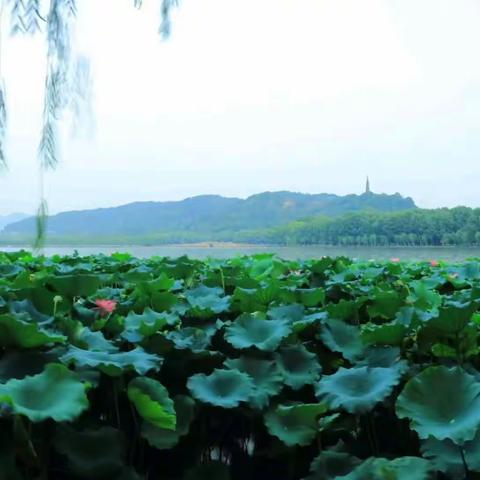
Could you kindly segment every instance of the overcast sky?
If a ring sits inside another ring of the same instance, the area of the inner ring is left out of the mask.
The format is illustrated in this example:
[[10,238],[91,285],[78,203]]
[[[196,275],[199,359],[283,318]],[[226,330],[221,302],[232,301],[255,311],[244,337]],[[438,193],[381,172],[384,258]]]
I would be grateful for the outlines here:
[[[62,163],[47,179],[47,195],[51,211],[112,206],[140,200],[172,200],[209,193],[243,197],[266,190],[289,190],[306,192],[361,193],[368,173],[373,191],[409,195],[422,207],[465,205],[480,206],[480,27],[480,3],[476,0],[206,0],[183,0],[173,19],[171,40],[163,42],[158,38],[159,0],[145,0],[143,11],[134,10],[132,0],[78,0],[77,47],[91,58],[93,67],[95,132],[77,139],[66,134],[62,141]],[[7,89],[9,113],[8,140],[9,171],[0,175],[0,214],[16,211],[32,212],[36,209],[38,189],[36,150],[39,136],[45,64],[43,38],[4,40],[2,67]]]

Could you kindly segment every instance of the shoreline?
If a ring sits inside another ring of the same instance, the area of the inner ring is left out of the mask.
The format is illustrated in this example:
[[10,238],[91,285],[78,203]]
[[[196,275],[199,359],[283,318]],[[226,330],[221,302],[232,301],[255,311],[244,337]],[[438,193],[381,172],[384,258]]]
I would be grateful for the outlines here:
[[[276,244],[225,242],[205,242],[183,243],[105,243],[100,242],[96,243],[46,243],[43,248],[87,248],[91,247],[120,248],[136,247],[149,248],[191,248],[206,249],[253,248],[259,248],[263,249],[274,248],[316,248],[339,249],[345,248],[352,249],[453,249],[457,248],[468,249],[480,249],[480,245],[421,245],[417,246],[413,245],[377,245],[373,246],[365,245],[343,245],[321,244],[297,244],[293,245],[281,244]],[[5,248],[31,249],[33,245],[24,243],[4,243],[0,242],[0,249]]]

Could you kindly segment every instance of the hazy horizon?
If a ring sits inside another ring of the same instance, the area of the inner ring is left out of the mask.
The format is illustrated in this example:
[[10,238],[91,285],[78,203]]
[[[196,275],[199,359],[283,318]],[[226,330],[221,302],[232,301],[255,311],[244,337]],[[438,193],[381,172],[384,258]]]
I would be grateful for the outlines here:
[[[419,207],[480,206],[477,181],[480,176],[480,92],[480,66],[476,60],[479,36],[480,4],[474,0],[458,0],[453,7],[449,0],[362,0],[305,0],[300,8],[296,0],[184,0],[174,14],[171,39],[163,43],[158,36],[159,11],[155,1],[136,12],[130,0],[85,1],[78,5],[77,34],[79,49],[92,59],[94,85],[94,124],[89,135],[73,139],[66,128],[62,141],[62,161],[57,170],[46,177],[46,190],[50,213],[121,205],[136,201],[172,201],[207,193],[244,198],[254,193],[283,190],[344,195],[363,192],[366,174],[370,176],[373,192],[411,196]],[[8,171],[0,174],[0,215],[16,212],[34,213],[38,202],[37,149],[41,120],[45,62],[44,38],[4,38],[2,49],[2,73],[5,78],[9,116],[7,136]]]

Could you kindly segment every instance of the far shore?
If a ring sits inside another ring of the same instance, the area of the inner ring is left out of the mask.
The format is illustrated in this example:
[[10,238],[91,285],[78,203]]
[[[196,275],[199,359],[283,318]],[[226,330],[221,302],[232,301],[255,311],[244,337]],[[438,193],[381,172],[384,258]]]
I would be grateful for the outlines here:
[[[203,242],[183,243],[125,242],[113,242],[109,243],[105,242],[62,242],[46,243],[43,247],[50,248],[71,248],[102,247],[109,248],[148,247],[177,248],[221,249],[248,248],[257,249],[280,248],[313,248],[318,247],[330,249],[339,249],[343,248],[364,250],[362,249],[454,249],[458,248],[467,249],[478,249],[480,245],[343,245],[321,244],[296,244],[252,243],[210,241],[201,241]],[[18,248],[31,249],[32,245],[25,242],[18,243],[12,242],[2,242],[0,239],[0,248]]]

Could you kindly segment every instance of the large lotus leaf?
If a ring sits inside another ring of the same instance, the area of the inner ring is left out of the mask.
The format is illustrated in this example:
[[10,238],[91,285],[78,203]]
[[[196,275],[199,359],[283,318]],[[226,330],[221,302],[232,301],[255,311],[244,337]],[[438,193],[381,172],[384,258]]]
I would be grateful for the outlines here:
[[137,377],[130,381],[127,391],[128,397],[135,406],[140,416],[144,419],[157,427],[169,430],[175,430],[176,426],[176,416],[173,402],[170,398],[167,389],[158,381],[154,379],[145,377]]
[[249,375],[253,379],[254,387],[249,403],[254,408],[262,409],[268,406],[270,397],[279,393],[283,386],[283,378],[275,362],[245,357],[241,357],[237,359],[228,359],[223,363],[227,368],[236,369]]
[[279,276],[287,273],[290,267],[284,262],[273,255],[269,254],[263,254],[261,255],[257,255],[253,258],[253,262],[252,266],[248,270],[249,276],[257,280],[269,278],[278,278]]
[[149,308],[146,308],[142,314],[137,314],[131,310],[125,319],[125,330],[121,335],[130,342],[139,342],[144,338],[152,335],[168,325],[176,325],[179,321],[179,317],[174,314],[165,312],[161,313],[156,312]]
[[348,369],[344,368],[339,368],[335,374],[327,376],[323,376],[316,388],[316,394],[319,399],[328,403],[331,408],[342,408],[350,413],[361,414],[368,412],[378,403],[387,397],[400,380],[401,374],[397,369],[393,368],[371,367],[357,367]]
[[145,352],[141,347],[137,347],[133,350],[125,352],[104,352],[84,350],[71,345],[66,353],[61,357],[61,361],[67,364],[73,363],[78,367],[97,367],[109,376],[120,376],[124,371],[135,370],[139,375],[144,375],[151,370],[159,370],[164,360],[156,355]]
[[184,327],[182,329],[170,332],[166,334],[166,338],[174,343],[176,349],[181,350],[188,349],[194,352],[201,352],[206,350],[210,346],[211,339],[215,332],[215,329],[203,329],[192,327]]
[[345,320],[353,319],[358,317],[358,311],[360,307],[364,302],[367,298],[360,298],[356,300],[347,300],[341,299],[337,304],[333,303],[327,304],[326,310],[328,311],[330,318]]
[[238,406],[242,402],[247,402],[250,398],[254,389],[254,384],[252,378],[248,375],[237,370],[225,370],[215,369],[213,373],[208,376],[204,374],[196,374],[190,377],[187,382],[187,386],[194,398],[206,403],[225,408],[233,408]]
[[29,317],[29,319],[43,326],[49,324],[53,322],[53,317],[45,315],[38,311],[34,305],[29,299],[18,301],[14,301],[9,304],[9,310],[11,314],[18,315],[27,314]]
[[[179,308],[180,302],[178,297],[174,293],[170,292],[161,292],[157,292],[151,295],[151,296],[143,294],[144,295],[134,295],[135,302],[134,306],[136,310],[139,309],[144,309],[150,305],[154,311],[160,312],[173,311]],[[185,306],[182,312],[175,312],[178,313],[183,313],[186,308]]]
[[277,307],[273,307],[268,310],[267,314],[269,318],[277,320],[284,320],[289,323],[293,323],[302,320],[304,316],[305,312],[305,308],[303,305],[292,303],[294,304],[285,305]]
[[37,323],[30,322],[27,314],[18,315],[8,314],[0,315],[0,345],[6,347],[13,347],[34,348],[54,343],[64,343],[67,338],[60,334],[46,329],[42,327]]
[[308,289],[297,289],[296,292],[299,295],[302,306],[303,305],[306,307],[315,307],[324,304],[326,296],[325,290],[321,288],[312,288]]
[[320,332],[320,337],[324,344],[332,351],[341,353],[344,358],[350,361],[354,361],[362,356],[365,347],[362,342],[360,335],[360,330],[357,326],[350,325],[343,321],[335,319],[328,319],[325,323],[321,333]]
[[11,379],[21,379],[27,376],[35,375],[42,372],[47,364],[58,361],[59,352],[55,350],[45,352],[29,350],[30,351],[17,351],[13,350],[4,353],[0,360],[0,383],[4,383]]
[[117,352],[119,348],[112,343],[113,342],[107,340],[101,331],[97,331],[93,332],[88,328],[84,327],[77,334],[74,343],[78,345],[82,348],[95,351],[112,352]]
[[426,440],[422,441],[421,450],[423,456],[431,461],[435,469],[444,472],[450,479],[461,480],[465,478],[465,469],[462,457],[462,450],[469,471],[480,472],[480,430],[478,430],[473,440],[466,442],[462,445],[457,445],[450,440],[440,440],[430,437]]
[[415,307],[423,310],[434,309],[438,308],[442,302],[442,298],[440,294],[435,290],[435,285],[432,285],[428,280],[430,279],[424,279],[420,280],[415,280],[410,283],[410,290],[409,301],[415,305]]
[[412,429],[416,431],[421,439],[427,439],[430,435],[439,440],[450,439],[457,444],[461,444],[474,438],[480,423],[480,383],[474,377],[458,367],[450,368],[442,366],[431,366],[409,380],[397,399],[396,410],[398,418],[408,418]]
[[407,327],[394,321],[394,322],[385,323],[380,325],[372,324],[372,323],[364,325],[361,330],[361,338],[364,343],[368,345],[389,345],[393,346],[397,345],[401,345],[407,332]]
[[408,362],[404,360],[401,360],[401,353],[399,347],[379,346],[371,346],[365,350],[364,357],[361,361],[356,362],[356,366],[380,367],[387,368],[394,368],[398,370],[403,374],[408,370]]
[[77,431],[66,425],[61,424],[58,429],[54,441],[55,449],[67,458],[70,473],[81,478],[90,479],[108,479],[117,478],[124,467],[124,463],[126,450],[126,443],[125,438],[122,432],[111,427],[106,426],[95,429],[89,429],[81,431]]
[[368,314],[372,317],[379,317],[392,320],[404,301],[400,292],[392,290],[386,291],[377,288],[372,291],[371,297],[373,301],[371,305],[367,308]]
[[324,414],[329,408],[324,404],[321,403],[317,404],[301,404],[289,406],[280,406],[267,412],[264,417],[265,425],[270,434],[280,439],[285,445],[290,446],[298,445],[305,446],[311,444],[319,430],[317,422],[317,417]]
[[277,284],[272,282],[267,285],[268,286],[257,288],[245,288],[237,287],[234,292],[232,299],[233,301],[241,312],[248,312],[252,313],[258,311],[266,311],[271,302],[277,299],[280,292],[280,288]]
[[300,320],[293,323],[292,327],[293,333],[299,333],[304,331],[307,327],[319,325],[327,320],[328,316],[328,312],[315,312],[310,314],[306,315]]
[[333,449],[322,451],[312,462],[310,468],[310,475],[304,480],[331,480],[349,473],[355,468],[362,462],[358,458],[343,451],[335,446]]
[[86,297],[94,294],[101,284],[100,277],[96,275],[80,274],[75,275],[68,275],[52,277],[47,279],[48,284],[52,285],[55,290],[62,295],[72,298],[81,296]]
[[0,264],[0,276],[3,277],[8,278],[12,278],[18,275],[24,271],[24,268],[19,265],[13,264]]
[[234,321],[225,331],[225,339],[234,347],[238,349],[246,349],[251,347],[255,347],[264,351],[272,351],[276,350],[284,338],[291,333],[291,329],[286,320],[268,320],[249,314],[243,314]]
[[193,313],[201,315],[210,314],[208,315],[222,313],[228,311],[230,307],[230,296],[223,296],[223,290],[218,287],[207,287],[202,285],[194,289],[185,292],[185,296],[189,304],[191,305]]
[[285,384],[289,386],[294,390],[298,390],[305,385],[314,383],[319,377],[322,370],[315,354],[309,351],[302,345],[296,345],[283,348],[279,352],[274,355],[279,369],[284,379]]
[[176,426],[175,430],[169,430],[157,427],[149,422],[144,422],[141,429],[142,435],[148,442],[152,446],[160,450],[169,449],[177,445],[181,437],[188,434],[191,423],[194,417],[194,412],[195,402],[191,397],[183,395],[179,395],[174,398],[174,407],[176,415]]
[[465,303],[452,302],[448,305],[438,309],[438,315],[429,320],[426,326],[427,330],[433,330],[441,334],[446,335],[457,334],[463,330],[470,320],[477,307],[474,303],[467,302]]
[[218,461],[212,461],[212,462],[194,467],[188,470],[184,476],[182,480],[231,480],[228,466]]
[[363,462],[350,473],[344,476],[337,477],[336,480],[426,480],[430,478],[431,466],[427,460],[417,457],[400,457],[390,461],[384,458],[374,458],[372,457]]
[[0,386],[0,401],[10,403],[15,413],[24,415],[34,422],[38,422],[50,418],[58,422],[73,420],[89,407],[88,400],[85,391],[88,386],[80,381],[78,375],[59,364],[52,363],[47,365],[42,373],[30,377],[26,377],[20,380],[16,379],[9,380],[6,384]]

